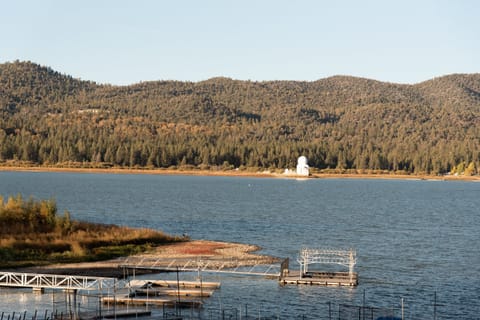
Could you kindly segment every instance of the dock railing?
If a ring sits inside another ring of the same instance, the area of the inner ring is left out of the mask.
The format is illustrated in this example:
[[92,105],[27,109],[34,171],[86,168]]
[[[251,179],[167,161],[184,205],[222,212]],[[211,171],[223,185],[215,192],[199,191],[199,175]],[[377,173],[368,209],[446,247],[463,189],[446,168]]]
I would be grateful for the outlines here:
[[27,273],[9,272],[0,271],[0,286],[11,287],[17,287],[41,289],[52,289],[75,290],[98,290],[100,291],[113,288],[118,285],[118,280],[114,278],[83,276],[48,274]]

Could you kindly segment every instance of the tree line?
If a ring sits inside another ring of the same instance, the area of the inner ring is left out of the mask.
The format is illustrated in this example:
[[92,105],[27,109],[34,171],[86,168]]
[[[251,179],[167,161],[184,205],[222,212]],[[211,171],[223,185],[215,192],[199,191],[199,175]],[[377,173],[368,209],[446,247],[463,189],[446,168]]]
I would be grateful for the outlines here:
[[476,174],[480,163],[480,74],[461,74],[445,76],[413,85],[400,85],[353,77],[337,76],[312,82],[286,81],[257,82],[215,78],[200,82],[158,81],[140,83],[128,86],[101,85],[90,81],[82,81],[33,63],[17,61],[0,65],[0,163],[11,161],[53,166],[70,165],[163,168],[180,167],[209,169],[214,168],[229,169],[234,168],[279,170],[294,167],[299,154],[307,156],[310,165],[317,169],[354,170],[386,170],[395,172],[441,174],[465,168],[468,174]]

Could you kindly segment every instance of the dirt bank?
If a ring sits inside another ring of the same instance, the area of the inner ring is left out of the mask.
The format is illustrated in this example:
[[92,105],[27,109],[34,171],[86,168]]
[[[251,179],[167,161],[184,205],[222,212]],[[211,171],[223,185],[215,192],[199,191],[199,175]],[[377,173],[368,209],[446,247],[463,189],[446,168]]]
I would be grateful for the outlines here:
[[15,271],[22,272],[29,272],[55,274],[99,276],[104,277],[122,277],[124,274],[124,270],[118,266],[125,264],[135,264],[144,261],[145,265],[155,260],[156,264],[164,266],[173,263],[173,265],[183,266],[186,260],[191,260],[202,261],[202,263],[208,262],[214,265],[222,264],[227,266],[231,264],[248,266],[260,263],[268,264],[278,261],[276,258],[253,253],[261,248],[252,245],[202,240],[193,240],[191,241],[159,246],[152,251],[147,253],[105,261],[81,263],[59,264],[37,267],[23,268]]
[[[15,171],[38,172],[61,172],[84,173],[97,173],[120,174],[147,174],[170,175],[217,176],[245,177],[268,178],[290,178],[294,179],[299,177],[293,175],[288,175],[267,171],[258,172],[243,170],[231,170],[225,171],[203,170],[162,169],[142,169],[120,168],[64,168],[56,167],[30,166],[0,166],[0,171]],[[314,173],[308,178],[330,178],[363,179],[400,179],[423,180],[467,181],[480,181],[480,175],[473,176],[433,175],[397,174],[393,173]]]

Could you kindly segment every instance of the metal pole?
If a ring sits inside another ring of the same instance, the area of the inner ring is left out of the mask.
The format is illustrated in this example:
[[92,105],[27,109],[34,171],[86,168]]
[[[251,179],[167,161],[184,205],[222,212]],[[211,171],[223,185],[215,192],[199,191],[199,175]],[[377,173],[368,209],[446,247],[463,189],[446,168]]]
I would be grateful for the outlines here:
[[299,279],[302,278],[303,267],[301,263],[300,263],[299,278]]
[[201,301],[203,305],[203,285],[202,278],[200,274],[200,268],[199,271],[199,279],[200,283],[201,295]]
[[114,278],[113,293],[113,299],[114,303],[113,307],[114,311],[114,319],[118,318],[117,317],[116,312],[116,303],[117,305],[116,298],[116,286],[117,286],[116,282],[116,278]]
[[365,320],[365,288],[363,291],[363,320]]
[[401,301],[401,319],[404,320],[404,299],[402,296]]
[[[181,311],[179,310],[178,309],[180,309],[180,294],[179,277],[179,269],[177,265],[176,270],[177,286],[177,293],[178,305],[177,312],[180,311],[180,315],[181,315]],[[178,316],[178,313],[177,314]]]
[[[149,282],[147,282],[146,285],[146,291],[147,295],[146,304],[146,309],[148,312],[149,302]],[[135,294],[136,296],[136,293]]]
[[77,303],[77,298],[76,291],[74,288],[73,293],[73,302],[74,314],[74,318],[77,319],[78,319],[78,316],[76,307]]
[[308,266],[309,256],[308,252],[306,252],[304,258],[304,273],[306,274],[308,271]]
[[100,295],[98,298],[98,303],[99,319],[102,319],[102,299]]

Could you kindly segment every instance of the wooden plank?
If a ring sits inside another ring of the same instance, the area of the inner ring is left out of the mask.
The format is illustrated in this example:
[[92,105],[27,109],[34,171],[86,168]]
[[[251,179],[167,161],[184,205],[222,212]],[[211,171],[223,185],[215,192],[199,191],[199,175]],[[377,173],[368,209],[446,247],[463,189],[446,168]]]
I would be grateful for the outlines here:
[[116,310],[115,312],[111,312],[103,314],[102,318],[110,319],[115,318],[134,317],[149,316],[151,315],[151,311],[141,309],[143,310]]
[[105,297],[101,298],[102,304],[113,304],[136,305],[142,305],[173,306],[178,305],[181,307],[200,307],[204,304],[200,301],[196,300],[182,300],[178,301],[174,299],[147,298],[137,298],[139,297],[134,298],[122,296],[115,297]]
[[358,273],[353,273],[351,278],[349,272],[310,272],[305,276],[300,277],[300,273],[298,272],[291,272],[286,276],[280,278],[280,283],[283,284],[308,285],[314,285],[337,286],[354,286],[358,285]]
[[[178,285],[182,288],[220,288],[220,282],[216,282],[184,281],[178,281]],[[170,287],[177,287],[177,281],[173,280],[156,280],[152,281],[153,286]]]
[[153,296],[160,296],[164,295],[175,296],[181,295],[180,296],[207,297],[213,296],[213,290],[191,289],[186,289],[164,288],[151,288],[145,289],[147,288],[140,288],[142,289],[137,289],[133,292],[138,296],[144,296],[148,295]]
[[194,288],[215,289],[220,288],[221,284],[220,282],[214,282],[192,281],[180,281],[170,280],[130,280],[130,287],[140,287],[145,286],[150,283],[153,287],[157,286],[158,287],[166,287],[170,288],[172,287],[176,288],[178,284],[179,288]]

